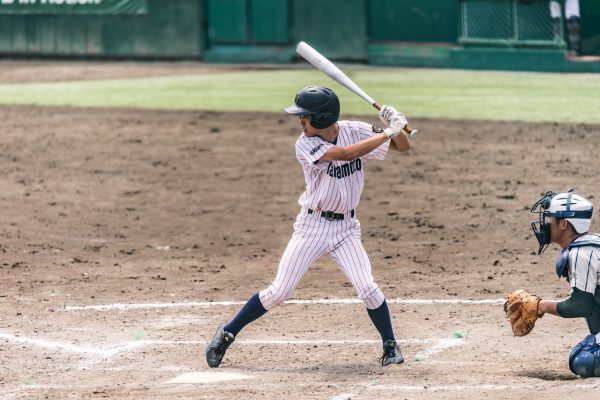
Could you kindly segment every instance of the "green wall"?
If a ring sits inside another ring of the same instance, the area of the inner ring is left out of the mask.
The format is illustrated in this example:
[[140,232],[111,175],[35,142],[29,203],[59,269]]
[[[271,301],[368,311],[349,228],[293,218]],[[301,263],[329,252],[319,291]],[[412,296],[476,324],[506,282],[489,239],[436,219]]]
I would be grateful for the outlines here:
[[[304,40],[332,59],[364,62],[370,60],[373,53],[393,55],[395,46],[404,46],[408,43],[438,43],[442,47],[457,43],[459,32],[459,12],[460,0],[136,0],[147,2],[147,13],[131,15],[0,14],[0,55],[19,56],[133,58],[173,58],[202,59],[209,62],[292,62],[298,59],[294,49],[297,42]],[[600,54],[600,0],[581,0],[583,51],[588,54]],[[449,51],[433,49],[434,64]],[[423,57],[412,50],[411,57],[418,60]],[[413,47],[423,53],[431,46]]]
[[442,42],[455,43],[458,37],[459,15],[459,0],[369,0],[368,4],[369,10],[370,42]]
[[0,15],[0,54],[36,56],[92,56],[115,57],[184,58],[201,58],[202,52],[201,22],[204,18],[202,2],[197,0],[148,0],[148,13],[144,15],[38,15],[34,14],[20,15]]
[[456,43],[458,35],[459,0],[241,0],[206,0],[208,41],[204,59],[210,62],[290,62],[297,58],[293,51],[296,43],[300,41],[308,42],[329,58],[336,60],[367,61],[370,43],[393,42],[429,42]]
[[211,45],[229,44],[246,45],[265,45],[280,44],[287,45],[290,41],[290,35],[289,0],[206,0],[206,7],[208,40]]
[[[292,61],[294,57],[293,47],[299,40],[311,43],[327,56],[335,59],[366,60],[367,38],[367,0],[206,0],[207,28],[207,60],[228,62],[243,61]],[[335,9],[335,13],[328,12]]]
[[368,41],[367,32],[367,5],[365,0],[295,0],[293,12],[295,33],[294,38],[296,42],[303,41],[313,45],[326,56],[337,59],[358,60],[365,60]]
[[584,53],[591,54],[600,54],[600,1],[596,0],[580,0],[580,9],[582,20],[582,40],[583,38],[582,47]]

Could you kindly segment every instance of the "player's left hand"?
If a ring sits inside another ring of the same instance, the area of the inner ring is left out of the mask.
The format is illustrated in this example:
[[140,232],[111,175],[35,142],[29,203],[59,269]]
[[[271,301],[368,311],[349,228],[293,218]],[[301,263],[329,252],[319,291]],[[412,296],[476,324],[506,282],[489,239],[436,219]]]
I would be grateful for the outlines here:
[[504,304],[504,310],[507,317],[509,318],[513,334],[517,336],[524,336],[531,332],[539,315],[538,314],[538,306],[541,298],[526,291],[526,290],[521,289],[513,292],[508,295]]
[[406,118],[404,114],[398,111],[394,107],[383,105],[379,113],[379,118],[389,127],[394,124],[395,125],[402,125],[402,130],[406,126],[407,122]]
[[384,131],[387,136],[391,139],[401,133],[408,122],[404,114],[398,111],[394,108],[390,106],[383,105],[379,113],[379,118],[385,123],[387,127]]

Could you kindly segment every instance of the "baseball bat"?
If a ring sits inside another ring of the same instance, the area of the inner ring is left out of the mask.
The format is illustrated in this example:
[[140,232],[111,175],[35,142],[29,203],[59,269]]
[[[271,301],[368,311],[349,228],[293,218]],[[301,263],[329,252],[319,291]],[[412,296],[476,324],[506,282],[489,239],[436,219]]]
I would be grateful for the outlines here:
[[[315,67],[322,72],[366,101],[379,111],[382,106],[373,99],[354,82],[343,72],[329,60],[305,42],[302,41],[297,44],[296,52],[300,55]],[[410,137],[414,136],[418,131],[407,125],[403,129]]]

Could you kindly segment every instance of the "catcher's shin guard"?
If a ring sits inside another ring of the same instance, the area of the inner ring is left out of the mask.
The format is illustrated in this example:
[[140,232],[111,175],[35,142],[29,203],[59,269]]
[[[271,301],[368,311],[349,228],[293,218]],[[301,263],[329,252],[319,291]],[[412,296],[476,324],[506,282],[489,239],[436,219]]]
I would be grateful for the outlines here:
[[233,334],[224,330],[225,324],[221,324],[217,330],[214,336],[209,343],[206,350],[206,360],[208,365],[212,368],[217,368],[220,364],[224,356],[226,351],[231,344],[236,340]]
[[573,347],[569,357],[569,369],[575,374],[584,377],[596,377],[600,376],[600,346],[597,344],[595,335],[588,335],[579,343]]
[[383,346],[383,350],[384,352],[380,359],[382,366],[386,366],[392,364],[401,364],[405,361],[399,346],[395,340],[388,339]]

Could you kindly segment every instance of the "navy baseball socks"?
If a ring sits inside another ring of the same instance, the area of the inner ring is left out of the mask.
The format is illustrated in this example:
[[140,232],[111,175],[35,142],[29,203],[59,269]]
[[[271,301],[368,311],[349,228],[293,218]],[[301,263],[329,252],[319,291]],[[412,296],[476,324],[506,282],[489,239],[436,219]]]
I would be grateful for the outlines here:
[[392,364],[402,364],[404,359],[399,346],[394,337],[388,305],[385,299],[382,304],[376,309],[367,309],[370,318],[376,328],[381,336],[383,344],[383,354],[380,358],[383,367]]
[[227,324],[221,324],[213,337],[209,343],[206,350],[206,359],[207,363],[211,368],[215,368],[219,366],[228,348],[235,340],[235,336],[248,324],[262,316],[267,312],[260,301],[258,293],[256,293],[248,300],[232,321]]
[[[235,341],[235,337],[246,325],[259,318],[267,312],[260,301],[258,293],[250,297],[250,298],[234,318],[227,324],[220,325],[214,336],[209,343],[206,350],[206,359],[207,363],[210,367],[215,368],[219,366],[229,346]],[[376,309],[367,309],[369,315],[374,325],[380,334],[383,342],[383,354],[380,359],[383,367],[392,364],[402,364],[404,359],[400,349],[394,337],[389,310],[385,299],[381,306]]]
[[234,318],[225,327],[225,331],[232,333],[235,336],[247,325],[265,314],[267,311],[263,306],[260,300],[258,292],[252,296],[250,298]]

